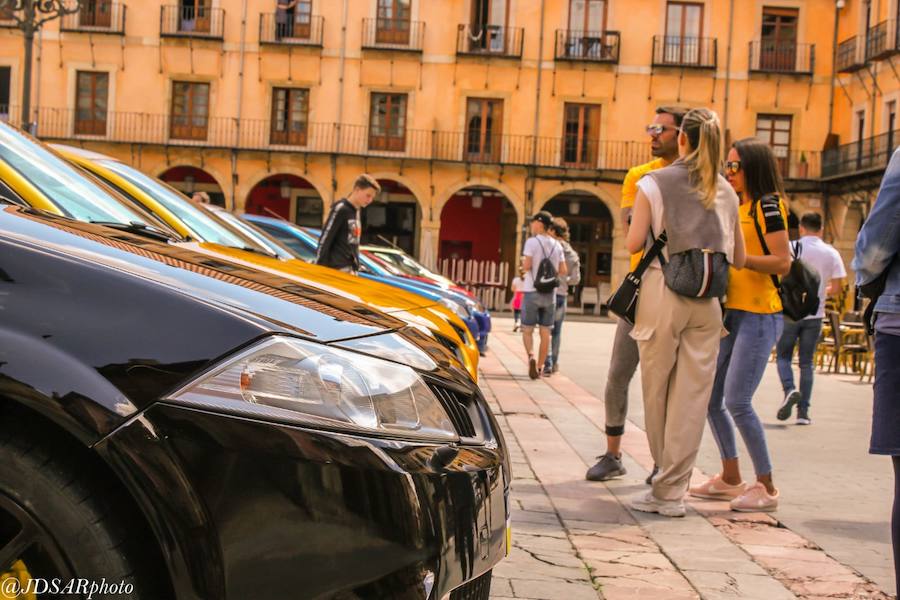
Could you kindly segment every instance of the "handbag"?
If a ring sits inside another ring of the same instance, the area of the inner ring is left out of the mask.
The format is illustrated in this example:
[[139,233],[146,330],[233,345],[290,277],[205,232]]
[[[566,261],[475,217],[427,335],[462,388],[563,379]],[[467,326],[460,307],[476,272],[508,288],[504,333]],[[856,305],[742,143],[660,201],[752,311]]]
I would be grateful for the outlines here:
[[653,260],[659,256],[667,241],[666,231],[663,231],[658,238],[655,238],[653,245],[647,250],[639,263],[633,271],[628,273],[622,283],[606,302],[608,310],[622,319],[630,325],[634,325],[636,312],[636,308],[642,276]]

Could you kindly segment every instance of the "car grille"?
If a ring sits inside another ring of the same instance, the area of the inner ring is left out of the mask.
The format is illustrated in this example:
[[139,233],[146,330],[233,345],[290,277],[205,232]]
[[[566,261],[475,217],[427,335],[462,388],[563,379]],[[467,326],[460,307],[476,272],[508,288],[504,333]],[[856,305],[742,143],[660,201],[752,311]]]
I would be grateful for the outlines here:
[[467,338],[466,334],[466,330],[457,326],[452,323],[450,323],[451,326],[464,344]]
[[436,384],[429,384],[430,389],[441,402],[448,414],[458,434],[462,437],[475,437],[476,433],[473,422],[468,410],[473,399],[471,395],[467,396],[456,391]]
[[488,572],[456,589],[450,595],[450,600],[488,600],[490,595],[491,579],[491,571]]
[[465,365],[464,357],[460,346],[452,340],[440,334],[434,334],[440,344],[449,350],[460,363],[460,364]]

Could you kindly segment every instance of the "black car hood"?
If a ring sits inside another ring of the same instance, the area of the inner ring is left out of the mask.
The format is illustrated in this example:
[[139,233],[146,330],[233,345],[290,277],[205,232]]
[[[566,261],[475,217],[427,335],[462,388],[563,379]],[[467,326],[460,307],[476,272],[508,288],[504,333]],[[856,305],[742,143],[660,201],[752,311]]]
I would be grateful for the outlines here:
[[123,277],[136,277],[159,284],[202,303],[233,313],[237,318],[257,324],[262,333],[285,332],[325,343],[400,329],[405,323],[367,306],[288,279],[145,237],[92,224],[40,214],[17,207],[5,207],[0,212],[0,235],[30,242],[73,261],[82,261],[117,271]]

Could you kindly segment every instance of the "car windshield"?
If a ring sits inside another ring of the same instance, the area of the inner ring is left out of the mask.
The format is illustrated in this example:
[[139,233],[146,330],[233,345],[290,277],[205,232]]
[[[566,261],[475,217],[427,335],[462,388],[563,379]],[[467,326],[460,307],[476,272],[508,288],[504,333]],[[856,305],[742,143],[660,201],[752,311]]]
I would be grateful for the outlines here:
[[311,263],[315,262],[316,254],[315,248],[298,237],[274,225],[262,222],[255,222],[254,224],[269,235],[279,242],[289,250],[293,256],[300,259]]
[[133,223],[153,225],[144,218],[77,171],[76,168],[47,148],[7,126],[0,126],[0,158],[36,188],[66,216],[77,220],[128,224]]
[[193,205],[179,192],[165,184],[123,163],[112,160],[98,161],[106,168],[115,173],[157,201],[178,218],[192,233],[199,241],[218,244],[225,246],[242,248],[249,245],[255,247],[252,243],[237,234],[230,231],[211,217]]
[[372,252],[381,259],[394,265],[406,274],[421,277],[429,278],[434,275],[411,258],[403,254],[391,252],[382,252],[375,250]]

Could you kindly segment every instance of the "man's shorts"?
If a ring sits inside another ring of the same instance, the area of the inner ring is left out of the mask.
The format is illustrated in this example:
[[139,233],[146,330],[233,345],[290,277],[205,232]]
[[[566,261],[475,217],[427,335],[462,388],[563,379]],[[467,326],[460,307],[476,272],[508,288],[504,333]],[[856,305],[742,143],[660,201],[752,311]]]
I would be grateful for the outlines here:
[[521,323],[523,327],[532,327],[537,326],[549,328],[553,326],[555,313],[555,293],[525,292],[523,296]]

